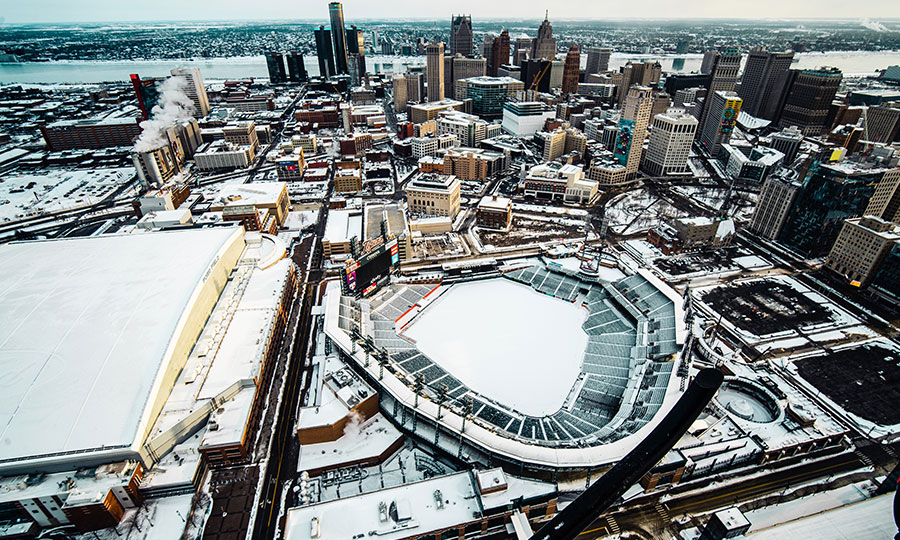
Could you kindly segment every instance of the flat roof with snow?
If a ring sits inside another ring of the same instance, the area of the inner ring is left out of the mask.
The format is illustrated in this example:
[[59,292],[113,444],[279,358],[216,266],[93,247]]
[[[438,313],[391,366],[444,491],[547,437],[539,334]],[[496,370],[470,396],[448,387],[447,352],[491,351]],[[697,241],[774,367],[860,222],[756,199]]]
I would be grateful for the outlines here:
[[338,243],[349,242],[353,237],[362,238],[363,220],[361,211],[354,209],[331,209],[327,215],[326,226],[323,240],[332,243]]
[[5,276],[0,297],[0,469],[29,459],[131,447],[140,435],[140,427],[160,375],[169,366],[171,342],[179,337],[181,326],[196,300],[195,296],[220,261],[221,253],[243,237],[241,227],[230,227],[168,232],[17,243],[0,246],[0,275]]
[[[467,471],[432,479],[322,503],[291,508],[287,514],[285,529],[285,540],[326,539],[347,539],[373,536],[385,540],[401,539],[433,531],[437,531],[475,520],[480,511],[477,492]],[[389,510],[384,520],[380,519],[379,506],[383,501]],[[436,494],[442,495],[441,508],[436,501]]]

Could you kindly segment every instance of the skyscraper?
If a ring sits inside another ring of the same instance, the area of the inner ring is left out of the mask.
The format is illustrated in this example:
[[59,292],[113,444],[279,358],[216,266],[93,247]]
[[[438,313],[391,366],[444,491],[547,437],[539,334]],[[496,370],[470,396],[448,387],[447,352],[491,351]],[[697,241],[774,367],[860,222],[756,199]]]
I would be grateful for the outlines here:
[[557,43],[552,33],[552,26],[548,19],[548,11],[544,20],[538,30],[537,35],[533,42],[531,57],[534,59],[546,59],[551,60],[556,57],[557,49]]
[[698,132],[698,136],[705,130],[706,120],[712,101],[712,96],[718,91],[733,92],[737,81],[741,60],[741,55],[739,49],[732,47],[726,49],[722,52],[712,51],[712,64],[710,70],[710,74],[709,81],[707,85],[707,97],[704,102],[702,111],[699,119],[701,128]]
[[444,45],[441,41],[436,43],[429,43],[426,47],[426,66],[427,94],[429,102],[440,101],[444,99]]
[[770,175],[764,182],[759,195],[757,205],[749,226],[750,230],[768,239],[773,240],[777,239],[793,205],[794,199],[800,187],[799,183],[786,176]]
[[270,83],[277,84],[287,82],[287,77],[284,62],[281,53],[274,51],[267,51],[265,54]]
[[778,122],[781,127],[795,126],[799,127],[805,136],[818,135],[825,131],[828,111],[842,80],[842,73],[838,68],[825,68],[814,70],[803,70],[796,74],[786,94],[786,98]]
[[578,87],[580,67],[580,53],[577,45],[572,44],[567,52],[565,61],[562,85],[562,92],[565,94],[572,94],[577,93]]
[[714,61],[719,53],[715,49],[710,49],[705,52],[702,59],[700,71],[701,74],[708,75],[711,73]]
[[366,73],[365,40],[363,31],[352,25],[350,29],[346,31],[348,55],[348,63],[352,57],[355,64],[353,67],[348,64],[348,70],[356,72],[357,76],[354,81],[358,83],[360,78],[364,77]]
[[407,98],[408,102],[421,103],[425,101],[425,79],[421,73],[410,72],[405,75],[407,86]]
[[587,57],[587,62],[585,72],[587,74],[599,73],[608,71],[609,67],[609,60],[611,53],[611,48],[600,48],[592,47],[586,49]]
[[513,49],[513,64],[519,66],[527,59],[531,52],[532,43],[532,39],[526,36],[523,36],[515,39],[512,43]]
[[491,55],[493,41],[494,41],[495,37],[492,33],[486,33],[482,45],[482,57],[489,59]]
[[342,6],[340,2],[331,2],[329,5],[329,11],[334,48],[335,58],[335,66],[338,74],[344,74],[349,73],[348,62],[348,51],[346,41],[346,34],[343,15]]
[[210,106],[204,81],[198,68],[178,68],[171,70],[171,75],[183,77],[186,82],[185,94],[190,98],[194,105],[193,117],[202,118],[209,114]]
[[471,15],[453,15],[451,18],[451,25],[449,46],[451,54],[459,54],[466,56],[473,54],[473,35]]
[[656,115],[653,119],[653,127],[649,139],[649,144],[642,168],[648,174],[655,176],[683,173],[689,171],[688,164],[688,159],[698,123],[694,117],[676,108],[671,111]]
[[457,81],[474,77],[478,77],[486,75],[487,71],[487,60],[483,58],[469,58],[457,56],[450,59],[450,66],[451,72],[449,78],[445,72],[445,79],[450,81],[449,87],[445,87],[445,93],[449,96],[459,99],[456,95],[456,91]]
[[795,158],[799,150],[802,140],[802,133],[795,127],[784,128],[781,132],[772,135],[770,147],[781,152],[785,155],[784,161],[785,165],[789,165]]
[[510,55],[510,42],[508,30],[503,30],[499,36],[493,40],[489,68],[489,75],[494,77],[498,76],[498,71],[500,66],[508,63]]
[[886,169],[862,165],[856,166],[843,163],[833,165],[817,162],[811,168],[798,193],[779,236],[778,241],[806,257],[818,257],[826,255],[830,250],[846,218],[861,216],[866,209],[877,185],[885,173]]
[[331,32],[325,29],[323,25],[314,31],[316,44],[316,48],[319,68],[319,73],[321,77],[328,78],[336,74],[334,61],[334,57],[331,39]]
[[653,101],[652,89],[648,87],[636,86],[629,89],[625,102],[622,118],[619,123],[620,131],[615,151],[621,164],[626,167],[626,177],[631,178],[637,173],[640,163],[644,138],[646,137]]
[[793,52],[770,52],[763,48],[758,47],[751,50],[747,59],[741,81],[739,94],[743,101],[742,109],[750,115],[757,116],[764,110],[769,99],[778,74],[789,69],[793,58]]
[[722,145],[729,143],[732,132],[742,105],[742,101],[734,91],[720,91],[709,94],[706,99],[709,105],[707,110],[706,121],[701,124],[701,133],[699,137],[699,143],[711,156],[716,157]]
[[394,109],[396,113],[405,112],[407,107],[407,81],[403,74],[394,74],[392,81],[392,86]]
[[306,81],[308,77],[304,62],[304,59],[302,54],[296,51],[292,51],[286,56],[288,72],[288,78],[291,82],[295,82],[297,83]]

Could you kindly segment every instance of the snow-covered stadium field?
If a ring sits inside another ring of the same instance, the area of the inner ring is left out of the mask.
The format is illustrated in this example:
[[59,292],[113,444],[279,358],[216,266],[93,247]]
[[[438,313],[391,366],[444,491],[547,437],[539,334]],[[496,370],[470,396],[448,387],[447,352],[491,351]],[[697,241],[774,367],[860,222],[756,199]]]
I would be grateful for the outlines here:
[[507,279],[501,278],[455,284],[435,302],[418,315],[404,332],[405,336],[415,341],[419,350],[476,392],[525,414],[540,416],[552,414],[561,408],[579,373],[588,335],[580,328],[588,313],[580,306],[542,294],[527,286]]

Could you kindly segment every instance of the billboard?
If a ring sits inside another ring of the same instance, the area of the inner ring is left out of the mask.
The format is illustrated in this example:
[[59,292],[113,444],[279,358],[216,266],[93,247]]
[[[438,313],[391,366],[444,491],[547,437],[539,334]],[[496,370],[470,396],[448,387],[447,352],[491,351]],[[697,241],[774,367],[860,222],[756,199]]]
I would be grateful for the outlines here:
[[383,243],[368,251],[357,259],[348,261],[345,265],[343,278],[346,289],[350,294],[356,295],[367,294],[373,291],[381,280],[389,275],[393,266],[399,262],[399,252],[397,240],[393,239],[386,243]]

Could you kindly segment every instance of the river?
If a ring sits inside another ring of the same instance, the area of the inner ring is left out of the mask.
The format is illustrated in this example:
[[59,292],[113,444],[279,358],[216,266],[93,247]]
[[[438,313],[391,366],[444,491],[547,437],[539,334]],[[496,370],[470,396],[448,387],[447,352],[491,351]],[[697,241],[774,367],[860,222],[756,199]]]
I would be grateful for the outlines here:
[[[137,73],[143,77],[164,76],[173,68],[181,66],[197,66],[206,80],[218,80],[267,77],[266,63],[262,56],[229,58],[169,60],[24,62],[20,63],[0,63],[0,84],[18,83],[25,84],[91,83],[113,81],[128,81],[130,74]],[[854,51],[848,52],[805,53],[797,54],[798,61],[792,65],[796,68],[814,68],[822,66],[835,66],[848,75],[873,73],[892,65],[900,65],[900,51],[872,52]],[[610,57],[610,69],[617,69],[629,61],[658,60],[666,72],[689,72],[699,70],[702,59],[700,54],[676,55],[647,55],[615,53]],[[409,66],[424,65],[425,56],[406,57],[374,55],[367,57],[367,65],[370,72],[379,73],[402,72]],[[304,58],[309,75],[318,75],[318,65],[315,57]],[[587,59],[582,54],[582,63]]]

